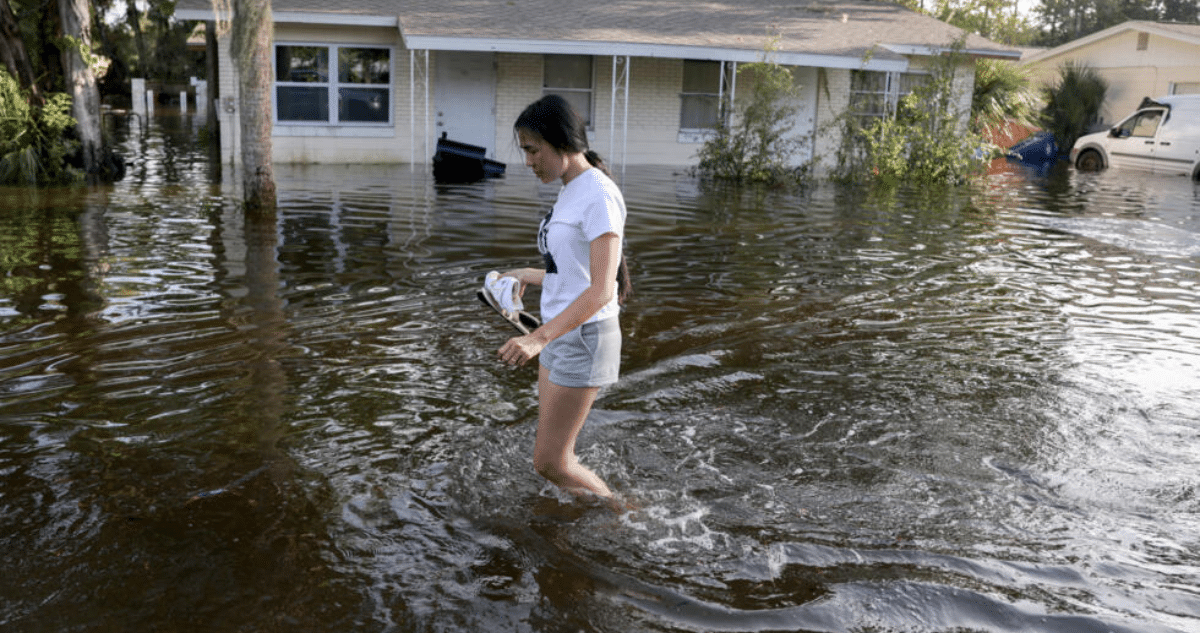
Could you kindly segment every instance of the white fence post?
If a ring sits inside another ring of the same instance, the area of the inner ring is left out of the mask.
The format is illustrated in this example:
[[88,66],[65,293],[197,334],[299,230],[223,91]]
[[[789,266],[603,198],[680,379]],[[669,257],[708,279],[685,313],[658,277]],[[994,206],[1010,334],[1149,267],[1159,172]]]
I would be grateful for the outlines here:
[[147,104],[145,82],[145,78],[134,78],[130,81],[132,85],[131,96],[132,111],[144,119],[146,112]]

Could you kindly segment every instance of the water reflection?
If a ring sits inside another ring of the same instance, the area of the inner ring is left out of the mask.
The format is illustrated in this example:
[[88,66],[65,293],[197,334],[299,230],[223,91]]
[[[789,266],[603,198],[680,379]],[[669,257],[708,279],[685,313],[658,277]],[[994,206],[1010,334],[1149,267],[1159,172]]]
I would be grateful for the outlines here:
[[823,185],[792,193],[711,188],[671,169],[628,170],[623,185],[631,211],[629,250],[636,295],[625,316],[625,377],[602,397],[579,445],[583,458],[636,505],[622,515],[557,498],[530,469],[536,375],[493,362],[507,329],[473,299],[484,272],[534,263],[531,233],[555,192],[522,173],[474,185],[435,186],[422,168],[280,166],[278,222],[246,222],[193,135],[165,130],[130,136],[132,176],[114,187],[76,192],[1,192],[0,381],[0,550],[8,573],[0,585],[0,623],[14,630],[120,630],[171,626],[219,630],[530,631],[627,630],[1188,631],[1198,623],[1197,386],[1200,195],[1189,181],[1102,174],[1000,172],[981,188],[948,192],[851,190]]

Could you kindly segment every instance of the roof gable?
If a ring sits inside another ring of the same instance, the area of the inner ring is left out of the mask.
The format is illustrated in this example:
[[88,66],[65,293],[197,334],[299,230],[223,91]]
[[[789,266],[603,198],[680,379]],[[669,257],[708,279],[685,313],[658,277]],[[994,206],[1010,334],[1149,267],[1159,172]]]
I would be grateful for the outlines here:
[[1143,32],[1175,40],[1200,47],[1200,24],[1165,23],[1145,21],[1128,21],[1053,48],[1047,49],[1024,59],[1023,63],[1037,63],[1128,32]]

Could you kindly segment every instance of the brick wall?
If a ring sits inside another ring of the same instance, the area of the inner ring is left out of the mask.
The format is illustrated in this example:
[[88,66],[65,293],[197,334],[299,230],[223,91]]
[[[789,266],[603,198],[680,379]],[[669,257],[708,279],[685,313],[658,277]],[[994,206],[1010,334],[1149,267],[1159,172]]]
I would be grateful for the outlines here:
[[[698,146],[678,143],[680,101],[679,92],[682,80],[682,60],[634,57],[630,70],[627,133],[621,128],[625,121],[624,82],[616,87],[617,97],[615,114],[613,108],[613,57],[597,56],[594,60],[593,118],[588,143],[609,163],[620,163],[624,147],[626,162],[630,164],[688,164]],[[497,94],[496,151],[497,159],[512,164],[522,165],[524,159],[512,137],[512,124],[525,107],[542,96],[543,59],[541,55],[501,53],[497,57]]]
[[509,164],[509,169],[520,168],[524,163],[524,157],[514,138],[513,125],[524,108],[541,97],[543,80],[543,59],[541,55],[531,54],[499,53],[497,57],[496,128],[495,154],[496,159]]

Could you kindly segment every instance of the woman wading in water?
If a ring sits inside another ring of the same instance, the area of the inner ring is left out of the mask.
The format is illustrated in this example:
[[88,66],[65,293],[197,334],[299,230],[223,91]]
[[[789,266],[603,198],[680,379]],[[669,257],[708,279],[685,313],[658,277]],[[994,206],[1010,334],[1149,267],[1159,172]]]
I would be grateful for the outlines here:
[[504,273],[519,280],[522,295],[529,284],[541,285],[540,315],[543,325],[530,333],[510,339],[497,352],[504,363],[520,366],[539,356],[539,416],[533,460],[536,471],[555,485],[577,495],[590,493],[608,499],[613,493],[601,478],[577,461],[574,445],[601,387],[615,383],[618,377],[621,343],[618,315],[629,286],[622,248],[626,210],[623,197],[598,155],[588,147],[584,122],[561,96],[549,95],[526,107],[513,126],[529,167],[544,184],[559,180],[564,184],[551,211],[541,222],[536,241],[546,267],[517,269]]

